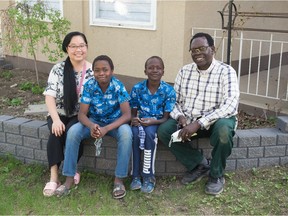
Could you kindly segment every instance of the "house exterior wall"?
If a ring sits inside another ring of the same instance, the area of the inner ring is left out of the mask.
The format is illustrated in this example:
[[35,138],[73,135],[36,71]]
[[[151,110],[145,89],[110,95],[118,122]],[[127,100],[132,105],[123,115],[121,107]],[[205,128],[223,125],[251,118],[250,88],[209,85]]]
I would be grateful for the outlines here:
[[[144,30],[97,26],[90,25],[89,16],[89,0],[78,1],[64,0],[63,4],[64,16],[71,21],[71,27],[70,31],[80,31],[86,34],[89,43],[88,60],[92,62],[97,55],[103,54],[107,54],[113,59],[115,66],[115,73],[141,78],[145,78],[144,72],[144,63],[147,58],[153,55],[158,55],[163,58],[165,65],[165,73],[163,79],[169,82],[174,82],[176,74],[182,65],[192,62],[188,51],[192,28],[198,27],[221,28],[221,18],[217,11],[221,11],[228,1],[216,1],[176,0],[158,0],[157,5],[157,19],[156,30]],[[233,1],[240,11],[263,12],[280,12],[285,13],[288,6],[288,1],[244,1]],[[248,27],[254,26],[275,27],[274,19],[249,19],[245,21]],[[277,28],[288,29],[288,21],[277,22]],[[13,1],[9,0],[1,0],[0,9],[4,9]],[[37,56],[38,61],[48,62],[47,58],[39,52]],[[20,57],[32,59],[27,53],[23,52]],[[12,53],[4,53],[8,56]]]

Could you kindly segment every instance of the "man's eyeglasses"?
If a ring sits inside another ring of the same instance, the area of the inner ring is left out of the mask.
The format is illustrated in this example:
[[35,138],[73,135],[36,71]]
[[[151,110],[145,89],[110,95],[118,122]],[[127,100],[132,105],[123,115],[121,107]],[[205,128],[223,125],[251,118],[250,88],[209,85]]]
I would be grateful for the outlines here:
[[68,45],[69,48],[73,51],[78,50],[76,49],[81,49],[82,50],[87,47],[87,44],[80,44],[79,46],[75,45]]
[[204,52],[206,51],[208,47],[211,47],[209,46],[201,46],[201,47],[190,49],[189,51],[193,54]]

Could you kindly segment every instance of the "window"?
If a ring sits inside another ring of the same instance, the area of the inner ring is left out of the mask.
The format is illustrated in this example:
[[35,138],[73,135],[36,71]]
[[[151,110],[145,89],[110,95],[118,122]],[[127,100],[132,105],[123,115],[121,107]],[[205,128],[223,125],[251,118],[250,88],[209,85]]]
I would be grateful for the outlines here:
[[116,27],[129,28],[143,29],[154,30],[156,29],[156,6],[157,0],[90,0],[90,23],[91,25]]
[[[49,8],[53,8],[52,9],[60,11],[62,17],[63,15],[63,0],[40,0],[41,1],[45,2]],[[30,1],[24,0],[18,0],[16,1],[21,2],[26,1],[29,5],[33,5],[34,4],[38,1],[40,1],[38,0],[28,0]]]

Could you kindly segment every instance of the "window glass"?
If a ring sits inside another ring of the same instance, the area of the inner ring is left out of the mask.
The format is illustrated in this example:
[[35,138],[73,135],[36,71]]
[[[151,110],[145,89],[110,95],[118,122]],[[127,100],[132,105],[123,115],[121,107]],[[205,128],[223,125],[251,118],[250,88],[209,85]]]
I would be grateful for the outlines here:
[[130,28],[146,29],[155,30],[156,28],[156,0],[90,0],[90,19],[91,25],[108,26]]
[[[31,0],[27,1],[27,0],[26,1],[29,5],[33,5],[34,4],[38,1],[41,1],[45,2],[45,3],[48,7],[53,9],[56,10],[60,11],[62,17],[63,15],[63,0]],[[17,2],[22,2],[25,0],[17,0]]]

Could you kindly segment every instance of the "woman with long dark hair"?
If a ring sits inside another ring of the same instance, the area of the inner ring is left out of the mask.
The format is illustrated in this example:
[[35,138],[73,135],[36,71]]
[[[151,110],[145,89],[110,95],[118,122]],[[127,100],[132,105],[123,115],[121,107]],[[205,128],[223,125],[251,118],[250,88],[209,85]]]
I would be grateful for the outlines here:
[[[68,55],[65,61],[57,63],[51,70],[49,76],[46,89],[43,94],[45,95],[45,100],[48,110],[48,115],[47,120],[50,133],[47,145],[47,154],[50,173],[50,181],[45,186],[43,193],[44,196],[53,196],[56,189],[61,185],[58,178],[58,173],[59,167],[64,158],[64,149],[67,130],[74,124],[78,122],[77,115],[79,108],[79,98],[80,98],[84,83],[93,76],[93,72],[91,68],[91,63],[86,61],[88,44],[86,37],[83,33],[77,32],[70,32],[65,37],[62,44],[62,50]],[[83,147],[81,144],[79,148],[78,161],[83,154]],[[75,178],[75,183],[79,183],[80,179],[79,173],[76,173]]]

